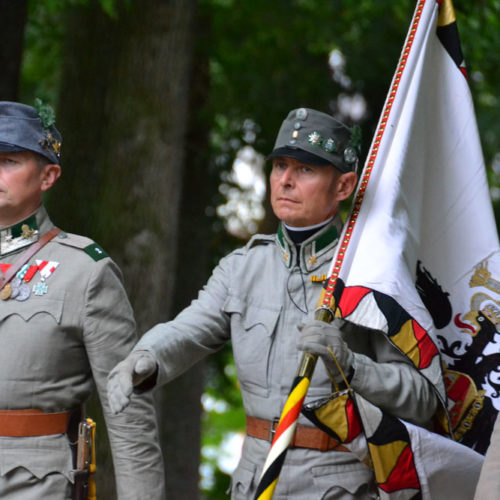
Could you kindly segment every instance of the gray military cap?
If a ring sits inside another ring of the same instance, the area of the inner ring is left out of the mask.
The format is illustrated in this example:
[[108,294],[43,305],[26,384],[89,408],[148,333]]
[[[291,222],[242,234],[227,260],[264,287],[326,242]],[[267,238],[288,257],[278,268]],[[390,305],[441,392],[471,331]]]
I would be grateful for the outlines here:
[[342,172],[356,171],[359,161],[360,133],[359,127],[351,129],[328,114],[307,108],[300,108],[291,111],[281,125],[272,153],[267,158],[287,157],[296,159],[309,165],[320,166],[333,165]]
[[47,158],[51,163],[60,164],[61,144],[62,139],[61,135],[54,125],[55,117],[51,108],[40,103],[38,111],[33,107],[16,102],[0,101],[0,152],[13,152],[30,151],[38,153]]

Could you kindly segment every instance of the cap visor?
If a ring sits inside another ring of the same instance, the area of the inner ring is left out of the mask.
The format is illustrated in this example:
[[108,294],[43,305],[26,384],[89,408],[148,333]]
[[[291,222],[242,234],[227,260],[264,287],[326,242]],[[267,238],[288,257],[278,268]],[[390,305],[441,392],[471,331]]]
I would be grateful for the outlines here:
[[314,166],[324,166],[333,165],[333,163],[323,158],[298,148],[294,148],[289,146],[278,148],[271,152],[266,158],[266,160],[276,158],[283,157],[296,159],[302,163]]
[[5,152],[3,153],[12,152],[19,152],[26,151],[26,149],[9,143],[0,142],[0,152]]

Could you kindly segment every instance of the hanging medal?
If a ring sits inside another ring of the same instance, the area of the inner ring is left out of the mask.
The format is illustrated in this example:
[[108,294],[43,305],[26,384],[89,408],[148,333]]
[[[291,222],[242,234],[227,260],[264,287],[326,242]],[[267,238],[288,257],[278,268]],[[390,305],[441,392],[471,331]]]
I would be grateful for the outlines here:
[[45,280],[49,278],[55,270],[59,264],[58,262],[54,261],[36,260],[36,263],[40,272],[42,279]]
[[13,281],[13,290],[16,289],[15,296],[15,300],[20,301],[24,301],[28,299],[31,293],[30,287],[23,280],[16,276],[16,277]]
[[20,289],[22,282],[20,278],[16,276],[11,282],[11,290],[12,290],[10,299],[16,299],[20,294]]
[[18,275],[25,283],[29,283],[34,276],[38,270],[38,266],[36,265],[25,265],[18,274]]
[[41,278],[39,282],[33,286],[33,291],[35,295],[45,295],[48,291],[48,286],[45,282],[52,274],[58,266],[59,264],[58,262],[54,261],[36,260],[37,268],[40,272]]
[[[28,286],[23,284],[22,277],[21,279],[20,275],[24,276],[25,272],[30,267],[26,264],[16,275],[16,276],[11,282],[6,284],[3,288],[0,293],[0,298],[3,300],[15,299],[20,301],[28,298],[30,294],[30,290]],[[4,275],[12,265],[0,263],[0,269]]]
[[10,283],[7,283],[2,289],[0,292],[0,299],[5,301],[9,299],[10,298],[12,294],[12,290],[11,285]]
[[28,299],[31,294],[31,290],[28,284],[32,279],[38,270],[38,266],[34,265],[24,264],[21,268],[16,275],[16,278],[12,282],[12,286],[13,292],[11,298],[12,298],[18,301],[24,301]]
[[[0,293],[0,299],[5,300],[14,299],[18,301],[25,301],[31,296],[31,290],[28,284],[40,270],[40,281],[33,286],[33,293],[40,296],[46,294],[48,290],[48,286],[45,282],[52,274],[59,265],[57,261],[36,260],[36,265],[24,264],[16,274],[16,277],[9,283],[4,286]],[[11,264],[0,263],[0,271],[4,274],[11,266]]]

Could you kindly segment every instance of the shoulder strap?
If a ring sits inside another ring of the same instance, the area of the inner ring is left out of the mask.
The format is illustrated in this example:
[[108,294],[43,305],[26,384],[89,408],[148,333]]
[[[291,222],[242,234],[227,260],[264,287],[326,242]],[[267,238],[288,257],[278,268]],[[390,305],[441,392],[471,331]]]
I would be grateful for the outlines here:
[[26,262],[30,259],[44,246],[58,234],[61,230],[55,227],[44,234],[43,234],[41,238],[27,249],[11,266],[4,275],[0,276],[0,290],[2,290],[4,286],[12,280],[12,279]]

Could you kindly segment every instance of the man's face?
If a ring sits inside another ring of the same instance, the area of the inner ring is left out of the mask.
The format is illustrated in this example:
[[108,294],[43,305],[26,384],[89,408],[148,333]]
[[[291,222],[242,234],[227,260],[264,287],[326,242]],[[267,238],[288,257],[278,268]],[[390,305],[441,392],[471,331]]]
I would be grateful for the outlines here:
[[320,223],[332,217],[337,211],[339,202],[349,196],[354,189],[357,177],[354,172],[343,174],[339,172],[332,166],[313,166],[305,164],[291,158],[275,158],[273,162],[273,167],[270,177],[271,199],[271,205],[276,216],[290,226],[295,227],[305,227]]
[[4,153],[0,152],[0,225],[5,226],[13,224],[32,214],[42,202],[42,193],[51,187],[60,174],[60,167],[56,165],[47,165],[39,168],[34,153],[26,152]]

